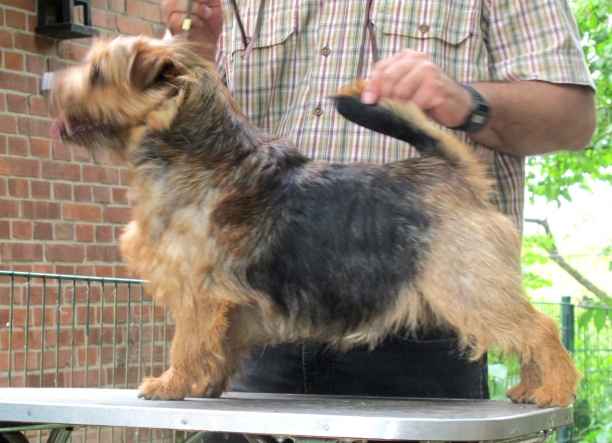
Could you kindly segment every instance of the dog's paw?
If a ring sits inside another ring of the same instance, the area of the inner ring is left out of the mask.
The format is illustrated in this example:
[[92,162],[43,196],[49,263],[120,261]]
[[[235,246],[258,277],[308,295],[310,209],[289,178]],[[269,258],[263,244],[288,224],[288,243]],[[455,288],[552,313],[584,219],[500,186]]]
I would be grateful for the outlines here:
[[565,390],[555,386],[541,386],[533,392],[531,398],[533,403],[540,407],[565,407],[570,405],[575,399],[574,393],[570,390]]
[[571,390],[564,390],[554,386],[541,386],[537,388],[530,388],[525,384],[522,383],[508,390],[506,394],[514,403],[533,403],[542,408],[547,407],[565,407],[569,405],[574,401],[575,397]]
[[191,384],[191,395],[195,397],[202,397],[215,398],[220,396],[224,391],[226,387],[227,382],[221,382],[215,383],[208,381],[204,381]]
[[150,400],[183,400],[190,392],[189,386],[184,377],[178,375],[171,367],[159,377],[148,377],[144,379],[139,388],[139,392],[138,397]]
[[507,397],[511,399],[515,403],[527,403],[531,401],[532,393],[533,395],[533,390],[530,390],[526,383],[521,383],[506,391]]

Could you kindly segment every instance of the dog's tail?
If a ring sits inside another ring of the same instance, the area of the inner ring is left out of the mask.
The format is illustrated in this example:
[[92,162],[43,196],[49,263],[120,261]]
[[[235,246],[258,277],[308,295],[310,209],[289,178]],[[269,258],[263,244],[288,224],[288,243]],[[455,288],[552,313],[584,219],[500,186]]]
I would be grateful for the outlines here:
[[410,143],[423,156],[431,156],[443,159],[453,167],[464,172],[465,177],[482,198],[486,199],[490,191],[490,183],[484,165],[479,160],[471,147],[462,142],[452,134],[440,128],[432,121],[413,103],[408,101],[404,102],[386,99],[382,99],[375,105],[369,105],[361,102],[360,97],[365,85],[365,81],[358,81],[341,89],[337,95],[333,97],[337,111],[347,119],[361,126]]

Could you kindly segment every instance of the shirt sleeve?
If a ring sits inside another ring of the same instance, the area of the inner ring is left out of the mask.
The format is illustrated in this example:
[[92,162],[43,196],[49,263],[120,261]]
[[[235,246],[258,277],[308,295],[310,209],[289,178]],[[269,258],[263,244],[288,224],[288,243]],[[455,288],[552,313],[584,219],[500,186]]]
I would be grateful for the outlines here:
[[585,85],[595,89],[594,83],[586,65],[580,43],[578,28],[570,8],[566,0],[485,0],[483,14],[485,30],[485,39],[489,50],[491,79],[496,81],[537,80],[555,83]]

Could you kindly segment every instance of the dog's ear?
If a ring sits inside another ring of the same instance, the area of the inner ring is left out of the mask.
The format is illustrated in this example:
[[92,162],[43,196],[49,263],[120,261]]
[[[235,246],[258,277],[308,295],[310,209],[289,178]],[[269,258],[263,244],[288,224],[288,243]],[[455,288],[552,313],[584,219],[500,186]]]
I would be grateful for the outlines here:
[[169,48],[161,46],[157,47],[153,47],[146,43],[136,43],[135,53],[129,65],[129,78],[132,85],[137,88],[143,90],[151,87],[157,84],[168,83],[172,83],[174,79],[183,73],[184,70],[177,61],[172,58]]

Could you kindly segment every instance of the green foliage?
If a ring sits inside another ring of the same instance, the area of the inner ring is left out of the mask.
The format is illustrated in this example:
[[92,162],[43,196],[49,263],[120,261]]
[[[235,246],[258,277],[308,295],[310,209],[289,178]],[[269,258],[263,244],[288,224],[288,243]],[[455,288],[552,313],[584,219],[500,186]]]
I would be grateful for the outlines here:
[[586,311],[578,318],[579,326],[584,328],[589,326],[587,325],[592,322],[594,327],[597,332],[601,332],[607,327],[612,329],[612,311],[605,309],[599,309],[596,308]]
[[543,197],[547,200],[559,204],[564,200],[571,201],[570,187],[576,186],[589,190],[589,182],[596,180],[612,184],[612,126],[611,116],[612,100],[612,32],[610,32],[612,12],[612,2],[608,0],[574,0],[572,3],[582,37],[582,43],[588,65],[597,87],[598,128],[588,149],[578,152],[561,152],[545,156],[528,157],[527,185],[531,201],[538,196]]
[[[574,333],[574,359],[579,370],[583,374],[574,408],[574,424],[571,442],[608,443],[612,441],[612,387],[610,381],[612,372],[612,328],[608,322],[606,326],[597,325],[596,318],[609,322],[612,316],[611,309],[593,306],[575,306],[576,319]],[[492,399],[504,399],[506,390],[519,382],[520,368],[517,358],[502,355],[491,351],[488,362],[489,376],[489,388]],[[538,309],[558,321],[561,316],[561,305],[553,303],[534,303]],[[561,329],[565,331],[568,325]]]

